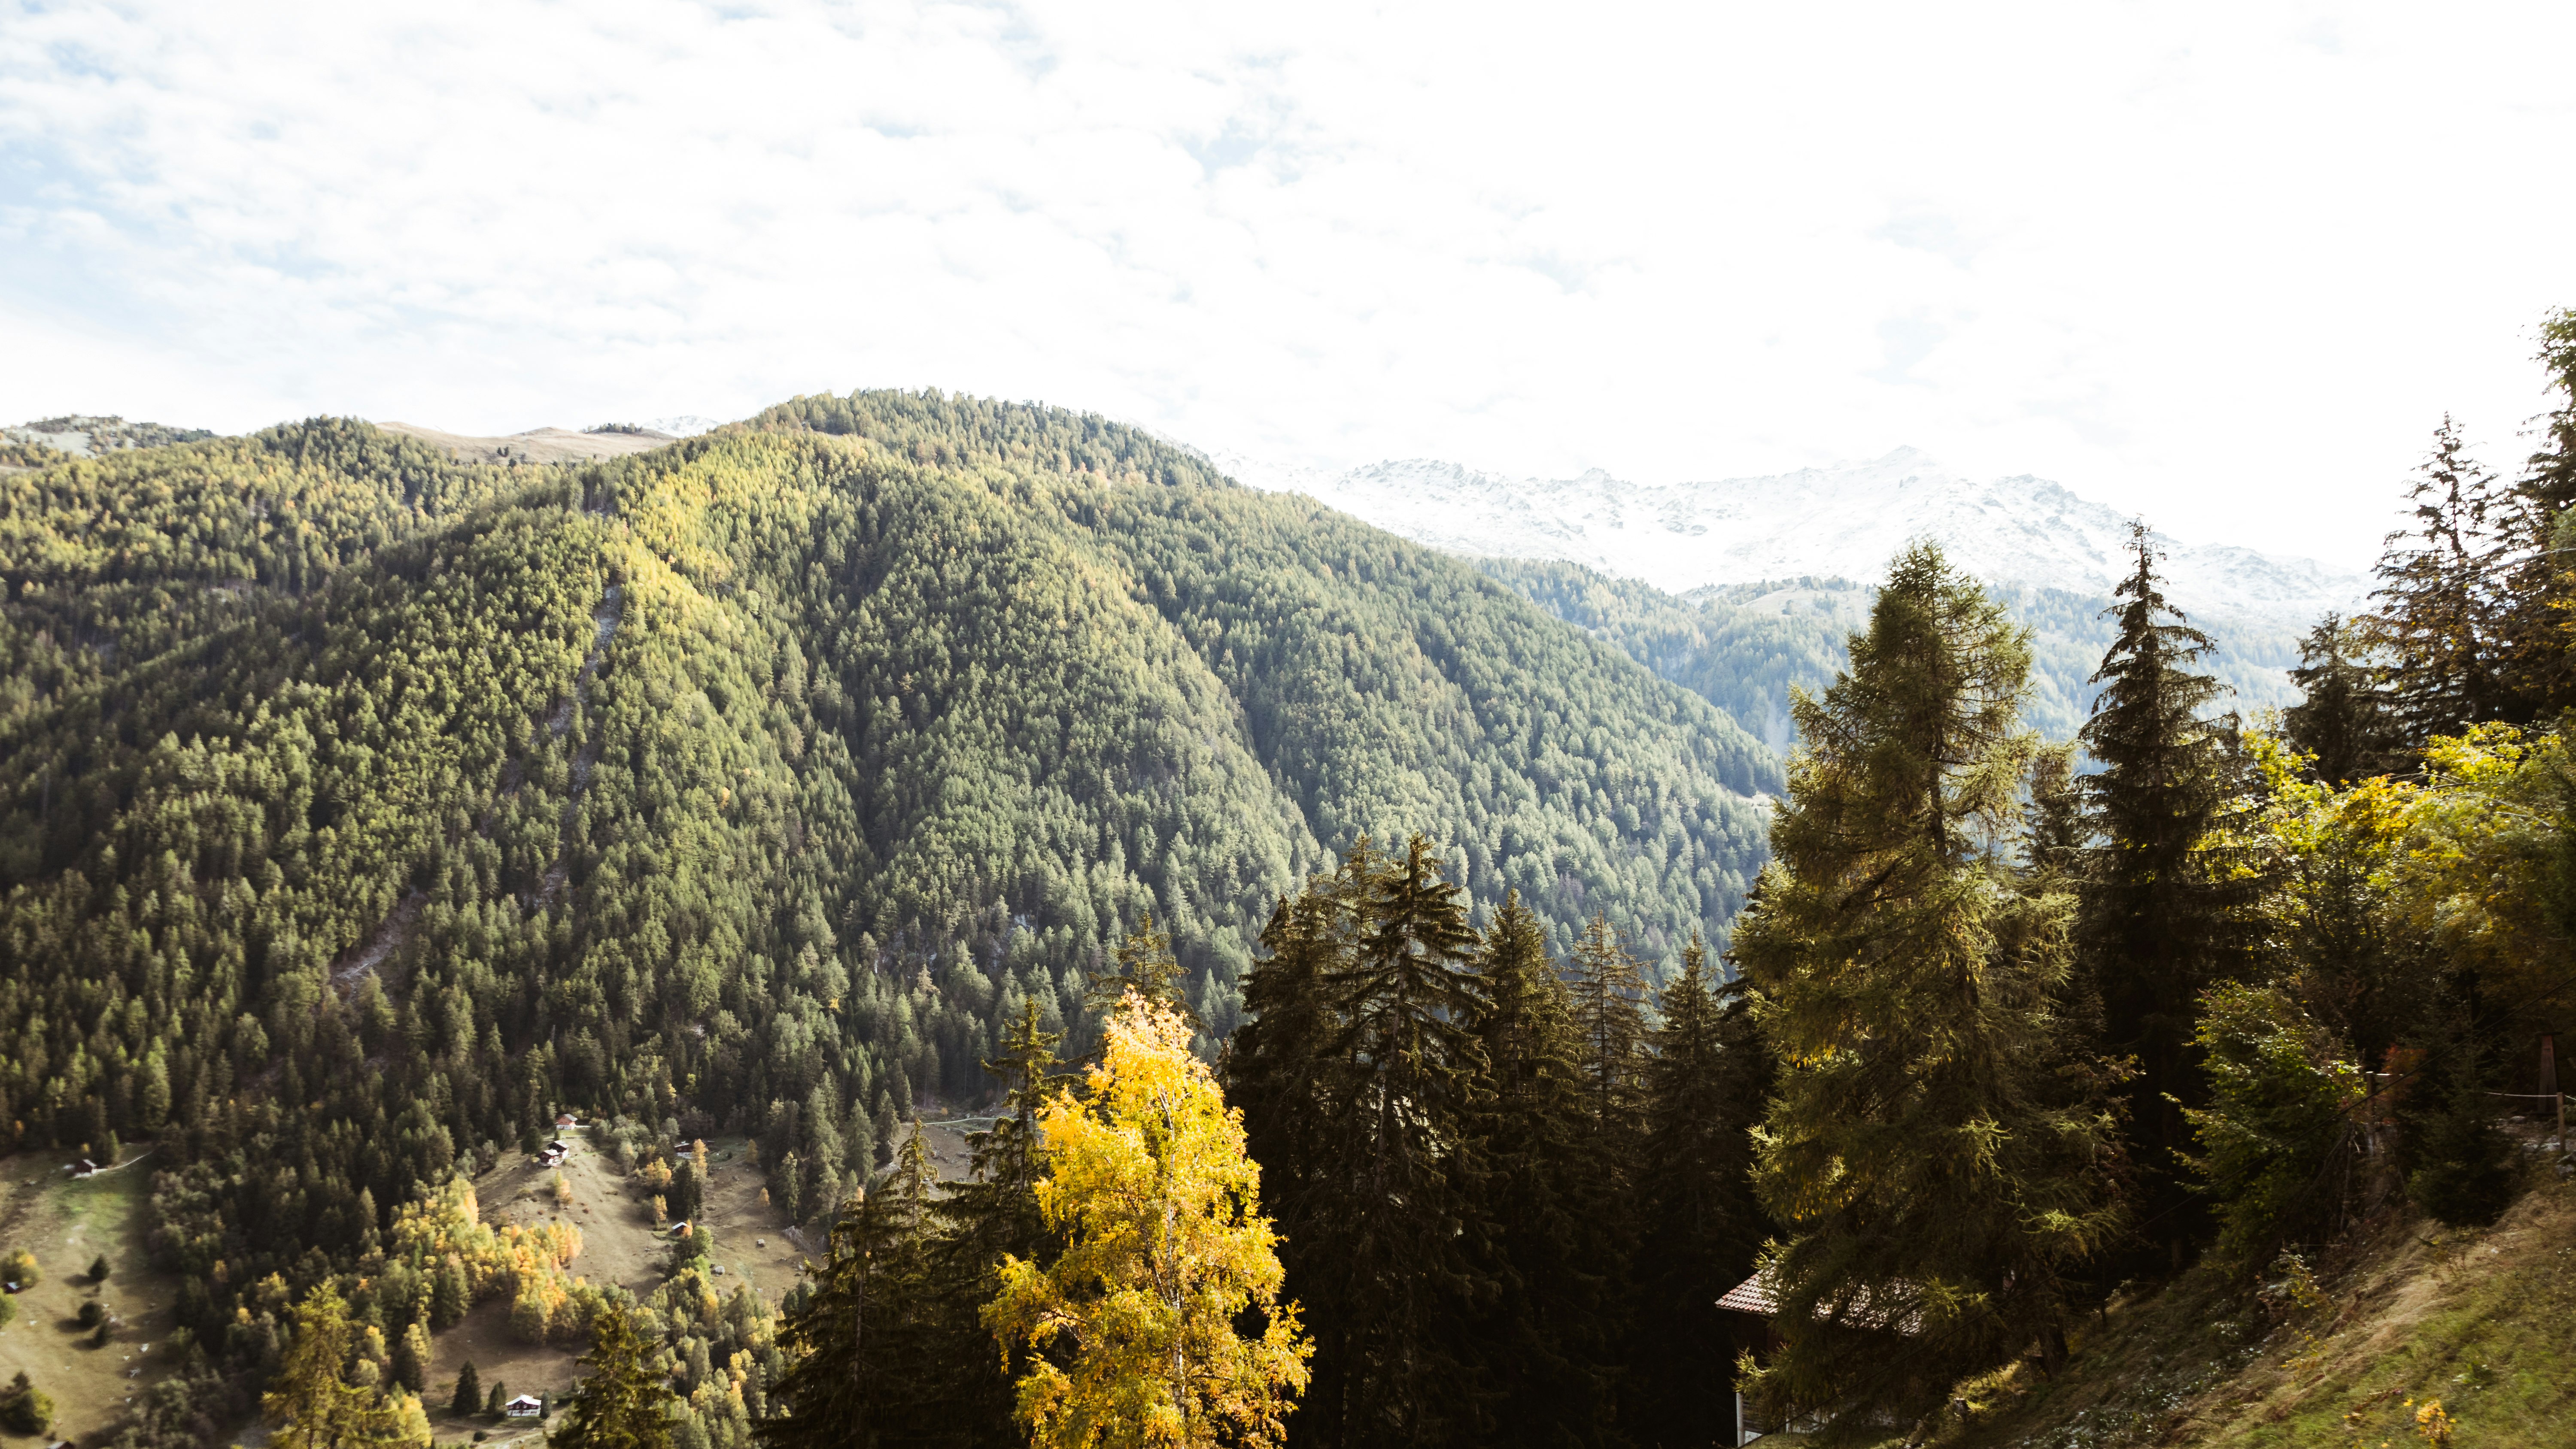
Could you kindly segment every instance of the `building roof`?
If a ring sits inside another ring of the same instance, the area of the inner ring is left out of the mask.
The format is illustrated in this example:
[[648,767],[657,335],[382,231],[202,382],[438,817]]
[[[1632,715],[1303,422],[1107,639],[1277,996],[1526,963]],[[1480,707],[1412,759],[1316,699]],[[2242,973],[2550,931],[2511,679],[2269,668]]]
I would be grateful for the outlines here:
[[1718,1300],[1717,1306],[1722,1310],[1769,1316],[1776,1310],[1776,1304],[1773,1295],[1762,1275],[1758,1273],[1731,1289]]
[[[1775,1292],[1763,1274],[1758,1272],[1720,1297],[1716,1305],[1722,1310],[1770,1317],[1779,1312]],[[1901,1320],[1889,1324],[1887,1313],[1872,1309],[1871,1294],[1865,1289],[1857,1293],[1843,1320],[1846,1326],[1883,1329],[1910,1336],[1920,1331],[1922,1314],[1919,1309],[1906,1309]],[[1820,1300],[1814,1307],[1814,1316],[1820,1320],[1834,1317],[1833,1304]]]

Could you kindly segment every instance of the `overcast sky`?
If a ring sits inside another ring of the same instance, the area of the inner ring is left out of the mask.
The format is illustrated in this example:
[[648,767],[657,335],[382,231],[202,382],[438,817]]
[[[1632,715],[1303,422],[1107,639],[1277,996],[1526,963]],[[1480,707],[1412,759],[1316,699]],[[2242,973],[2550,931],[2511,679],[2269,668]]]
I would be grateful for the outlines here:
[[2543,310],[2576,303],[2574,5],[2229,4],[1462,6],[678,3],[0,4],[0,422],[84,410],[235,430],[326,412],[493,433],[685,413],[729,418],[798,392],[924,385],[1101,410],[1205,447],[1309,466],[1427,455],[1513,472],[1670,480],[1761,473],[1916,444],[1963,472],[2043,474],[2188,537],[2364,562],[2445,409],[2502,462],[2530,451],[2520,427],[2546,403],[2530,356]]

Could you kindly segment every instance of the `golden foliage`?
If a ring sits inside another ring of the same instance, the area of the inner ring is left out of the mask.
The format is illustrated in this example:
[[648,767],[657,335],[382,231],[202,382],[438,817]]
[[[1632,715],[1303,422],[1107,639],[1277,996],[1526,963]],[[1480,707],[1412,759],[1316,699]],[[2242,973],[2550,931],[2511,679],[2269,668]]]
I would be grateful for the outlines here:
[[[1062,1090],[1042,1111],[1038,1125],[1049,1174],[1036,1186],[1045,1220],[1067,1238],[1066,1251],[1050,1266],[1005,1258],[999,1291],[984,1320],[1004,1342],[1060,1352],[1066,1366],[1038,1357],[1018,1385],[1019,1412],[1039,1449],[1124,1449],[1128,1446],[1272,1445],[1280,1442],[1293,1396],[1308,1383],[1311,1348],[1293,1305],[1276,1302],[1282,1274],[1270,1221],[1259,1214],[1259,1167],[1245,1155],[1240,1113],[1226,1107],[1207,1066],[1189,1052],[1191,1028],[1178,1013],[1129,993],[1106,1027],[1106,1059],[1087,1073],[1088,1104]],[[1257,1304],[1267,1324],[1257,1337],[1238,1336],[1235,1318]]]

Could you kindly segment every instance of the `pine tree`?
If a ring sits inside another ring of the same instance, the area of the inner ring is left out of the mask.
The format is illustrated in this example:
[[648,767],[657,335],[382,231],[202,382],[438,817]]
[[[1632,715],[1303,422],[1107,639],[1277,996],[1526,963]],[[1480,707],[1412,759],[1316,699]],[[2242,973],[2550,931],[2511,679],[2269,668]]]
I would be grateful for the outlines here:
[[2417,527],[2389,534],[2378,570],[2380,610],[2361,621],[2365,643],[2388,654],[2392,709],[2407,745],[2418,748],[2434,735],[2456,733],[2467,724],[2499,718],[2507,696],[2499,674],[2502,645],[2497,587],[2502,581],[2508,546],[2497,535],[2507,507],[2493,474],[2470,458],[2455,422],[2446,417],[2410,491]]
[[591,1326],[592,1347],[578,1362],[589,1369],[571,1411],[549,1436],[549,1444],[564,1449],[672,1449],[668,1405],[676,1398],[659,1368],[659,1348],[636,1331],[624,1304],[613,1303],[601,1310]]
[[1713,978],[1704,944],[1696,935],[1683,952],[1682,969],[1663,989],[1642,1094],[1644,1128],[1636,1187],[1639,1221],[1635,1306],[1627,1337],[1631,1380],[1625,1429],[1637,1443],[1670,1446],[1707,1444],[1732,1429],[1726,1401],[1708,1388],[1708,1362],[1724,1359],[1729,1327],[1716,1301],[1751,1272],[1757,1252],[1774,1228],[1753,1194],[1753,1132],[1772,1087],[1772,1068],[1736,986]]
[[2161,594],[2152,540],[2142,525],[2133,534],[2134,570],[2117,589],[2119,633],[2092,679],[2102,687],[2080,739],[2101,768],[2085,784],[2100,842],[2085,871],[2079,932],[2087,995],[2098,1001],[2106,1049],[2138,1063],[2130,1095],[2128,1134],[2139,1183],[2140,1228],[2179,1266],[2183,1243],[2203,1226],[2183,1159],[2192,1143],[2184,1109],[2201,1105],[2206,1092],[2193,1043],[2197,1007],[2203,991],[2250,968],[2252,880],[2217,843],[2242,771],[2234,755],[2232,722],[2203,718],[2223,687],[2191,666],[2212,646]]
[[1488,1066],[1492,1090],[1483,1103],[1482,1154],[1486,1170],[1481,1213],[1491,1224],[1493,1261],[1487,1271],[1499,1286],[1499,1302],[1479,1318],[1475,1355],[1480,1374],[1497,1392],[1490,1443],[1563,1445],[1602,1442],[1614,1422],[1622,1286],[1628,1249],[1616,1182],[1627,1166],[1599,1128],[1597,1095],[1583,1065],[1586,1045],[1576,1026],[1573,1001],[1547,954],[1544,927],[1513,891],[1491,921],[1473,965],[1479,984],[1473,1029]]
[[2399,741],[2376,670],[2363,661],[2368,645],[2358,627],[2330,613],[2302,640],[2300,665],[2289,672],[2292,681],[2304,692],[2302,701],[2283,712],[2283,731],[2291,744],[2312,759],[2310,770],[2316,780],[2339,787],[2400,768],[2395,757]]
[[[1107,1022],[1104,1062],[1087,1073],[1088,1106],[1062,1090],[1038,1118],[1048,1168],[1038,1194],[1048,1224],[1064,1235],[1065,1250],[1049,1265],[1008,1257],[986,1319],[997,1335],[1034,1351],[1018,1387],[1019,1411],[1037,1449],[1141,1449],[1145,1446],[1279,1445],[1312,1349],[1298,1326],[1296,1306],[1277,1301],[1282,1276],[1271,1225],[1259,1212],[1259,1168],[1244,1155],[1240,1119],[1227,1109],[1207,1066],[1189,1051],[1193,1028],[1170,1007],[1132,994]],[[1238,1327],[1248,1313],[1259,1327]]]
[[451,1401],[450,1411],[454,1416],[465,1417],[471,1416],[483,1410],[483,1392],[475,1366],[469,1358],[461,1367],[455,1391]]
[[345,1302],[328,1282],[312,1290],[295,1309],[292,1338],[261,1401],[264,1413],[277,1428],[271,1439],[292,1449],[328,1449],[377,1443],[384,1439],[392,1426],[379,1394],[373,1389],[347,1383],[343,1375],[353,1336]]
[[2117,1220],[2109,1176],[2115,1138],[2088,1063],[2068,1059],[2054,1005],[2069,976],[2066,896],[2023,894],[2008,858],[2025,770],[2036,747],[2017,717],[2030,663],[2026,638],[1979,585],[1924,543],[1900,555],[1850,653],[1850,668],[1821,699],[1800,694],[1793,705],[1801,739],[1755,910],[1740,924],[1732,949],[1754,992],[1753,1011],[1781,1066],[1758,1142],[1756,1188],[1787,1236],[1764,1258],[1781,1346],[1751,1377],[1751,1388],[1778,1407],[1914,1419],[1961,1377],[2002,1363],[2034,1341],[2062,1343],[2065,1270],[2102,1246]]

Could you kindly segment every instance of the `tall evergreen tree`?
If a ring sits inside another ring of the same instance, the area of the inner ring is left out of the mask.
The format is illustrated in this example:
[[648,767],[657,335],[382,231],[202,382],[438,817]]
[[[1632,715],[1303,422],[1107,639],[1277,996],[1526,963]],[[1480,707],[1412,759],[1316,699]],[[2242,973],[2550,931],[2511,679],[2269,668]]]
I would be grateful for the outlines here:
[[1674,1449],[1712,1443],[1733,1426],[1725,1396],[1711,1391],[1709,1365],[1733,1360],[1717,1300],[1751,1271],[1759,1248],[1774,1229],[1753,1195],[1753,1133],[1773,1084],[1772,1066],[1734,984],[1715,979],[1704,943],[1696,935],[1683,952],[1682,968],[1660,992],[1653,1053],[1643,1081],[1643,1137],[1636,1182],[1639,1222],[1633,1315],[1627,1328],[1629,1382],[1622,1428],[1635,1443]]
[[819,1449],[853,1443],[881,1446],[961,1446],[1017,1443],[1006,1421],[958,1412],[958,1354],[969,1351],[977,1364],[993,1365],[991,1339],[960,1330],[973,1322],[978,1303],[941,1277],[936,1238],[943,1225],[936,1180],[916,1118],[883,1183],[846,1204],[836,1219],[827,1256],[809,1292],[785,1317],[779,1336],[791,1362],[772,1392],[789,1413],[757,1421],[754,1432],[769,1449]]
[[2390,656],[2391,706],[2408,745],[2418,748],[2433,735],[2455,733],[2466,724],[2500,718],[2508,697],[2500,673],[2502,645],[2498,587],[2508,547],[2497,535],[2509,506],[2494,475],[2469,456],[2455,421],[2446,417],[2410,491],[2415,527],[2390,533],[2377,572],[2379,610],[2365,619],[2365,641]]
[[1334,871],[1311,878],[1295,898],[1279,900],[1261,938],[1264,955],[1244,980],[1245,1022],[1227,1043],[1228,1097],[1246,1114],[1247,1151],[1265,1167],[1264,1196],[1282,1230],[1291,1296],[1312,1298],[1300,1284],[1302,1232],[1310,1212],[1321,1212],[1330,1178],[1322,1169],[1340,1148],[1331,1137],[1340,1103],[1350,1100],[1352,1067],[1336,1055],[1347,1019],[1339,1004],[1340,983],[1356,959],[1379,878],[1390,865],[1384,854],[1364,835],[1344,855]]
[[1513,891],[1488,925],[1473,966],[1479,982],[1473,1028],[1489,1069],[1492,1091],[1483,1101],[1484,1215],[1492,1226],[1490,1276],[1498,1283],[1499,1301],[1480,1320],[1475,1360],[1498,1394],[1490,1443],[1564,1445],[1606,1442],[1615,1420],[1615,1377],[1625,1306],[1619,1292],[1628,1252],[1614,1177],[1628,1166],[1599,1128],[1571,996],[1548,956],[1544,927]]
[[469,1358],[461,1367],[456,1389],[451,1401],[450,1412],[455,1416],[468,1417],[481,1412],[484,1404],[482,1387],[474,1364]]
[[[1313,1407],[1327,1443],[1422,1445],[1477,1442],[1485,1432],[1486,1386],[1475,1373],[1469,1344],[1479,1303],[1491,1298],[1491,1284],[1479,1272],[1486,1230],[1474,1211],[1483,1177],[1472,1127],[1485,1082],[1481,1053],[1467,1025],[1477,1004],[1476,980],[1462,969],[1477,945],[1458,888],[1448,882],[1430,841],[1416,834],[1402,857],[1377,877],[1365,904],[1356,952],[1331,985],[1341,1026],[1331,1054],[1344,1070],[1343,1090],[1330,1127],[1342,1142],[1333,1167],[1334,1221],[1310,1220],[1309,1235],[1341,1280],[1331,1290],[1332,1326],[1318,1332]],[[1327,1310],[1312,1306],[1320,1330]]]
[[1644,977],[1622,934],[1608,922],[1606,914],[1597,912],[1576,941],[1569,964],[1572,1014],[1580,1045],[1596,1131],[1624,1134],[1632,1123],[1638,1075],[1646,1038]]
[[2570,648],[2569,626],[2576,612],[2576,309],[2562,309],[2543,320],[2539,357],[2559,404],[2537,421],[2542,445],[2526,462],[2524,474],[2512,492],[2505,530],[2512,554],[2503,571],[2500,640],[2502,686],[2518,719],[2539,718],[2576,704],[2576,651]]
[[571,1411],[549,1437],[549,1443],[568,1449],[670,1449],[672,1434],[668,1408],[675,1397],[661,1368],[659,1347],[637,1331],[624,1304],[613,1304],[602,1311],[592,1324],[592,1347],[579,1361],[589,1369]]
[[344,1372],[354,1339],[345,1300],[328,1282],[312,1290],[296,1307],[291,1342],[262,1399],[262,1409],[275,1427],[274,1441],[298,1449],[335,1449],[383,1442],[393,1425],[378,1390],[345,1381]]
[[1150,908],[1142,913],[1138,925],[1125,937],[1114,954],[1114,971],[1094,978],[1086,986],[1083,1001],[1085,1011],[1096,1021],[1115,1009],[1128,991],[1166,1006],[1183,1016],[1196,1031],[1203,1026],[1185,991],[1185,974],[1174,953],[1169,932],[1158,928]]
[[2129,1098],[2129,1139],[2140,1180],[2139,1227],[2180,1266],[2183,1242],[2201,1227],[2184,1159],[2193,1141],[2183,1111],[2206,1097],[2193,1042],[2200,993],[2248,968],[2251,881],[2215,843],[2240,777],[2231,722],[2204,718],[2223,686],[2191,667],[2212,645],[2161,593],[2153,542],[2142,524],[2133,536],[2134,568],[2117,590],[2119,632],[2092,680],[2102,686],[2080,739],[2101,768],[2085,782],[2099,841],[2083,883],[2079,934],[2088,992],[2099,1001],[2106,1048],[2138,1063]]
[[2364,660],[2369,643],[2358,626],[2330,613],[2302,640],[2300,665],[2289,672],[2292,681],[2304,692],[2302,701],[2283,712],[2283,729],[2291,744],[2312,759],[2311,771],[2317,780],[2338,787],[2397,768],[2398,734],[2377,671]]
[[1229,1049],[1228,1071],[1246,1118],[1247,1150],[1265,1165],[1265,1199],[1277,1208],[1288,1294],[1303,1304],[1315,1333],[1314,1379],[1292,1429],[1300,1443],[1335,1446],[1477,1442],[1485,1430],[1486,1383],[1476,1366],[1478,1317],[1495,1299],[1478,1135],[1489,1081],[1473,1029],[1481,982],[1464,968],[1479,943],[1429,841],[1416,836],[1397,860],[1360,841],[1339,865],[1275,910],[1244,997],[1253,1017]]
[[2024,893],[2008,855],[2033,741],[2018,722],[2029,646],[1981,586],[1923,543],[1898,556],[1842,677],[1821,699],[1800,695],[1794,705],[1801,740],[1756,910],[1739,928],[1732,950],[1752,986],[1756,1016],[1781,1065],[1759,1140],[1756,1187],[1787,1235],[1765,1258],[1780,1346],[1750,1381],[1774,1406],[1911,1420],[1935,1405],[1955,1378],[2002,1363],[2034,1341],[2062,1345],[2067,1271],[2101,1246],[2119,1218],[2110,1180],[2117,1138],[2087,1062],[2070,1054],[2055,1008],[2070,976],[2067,897]]

